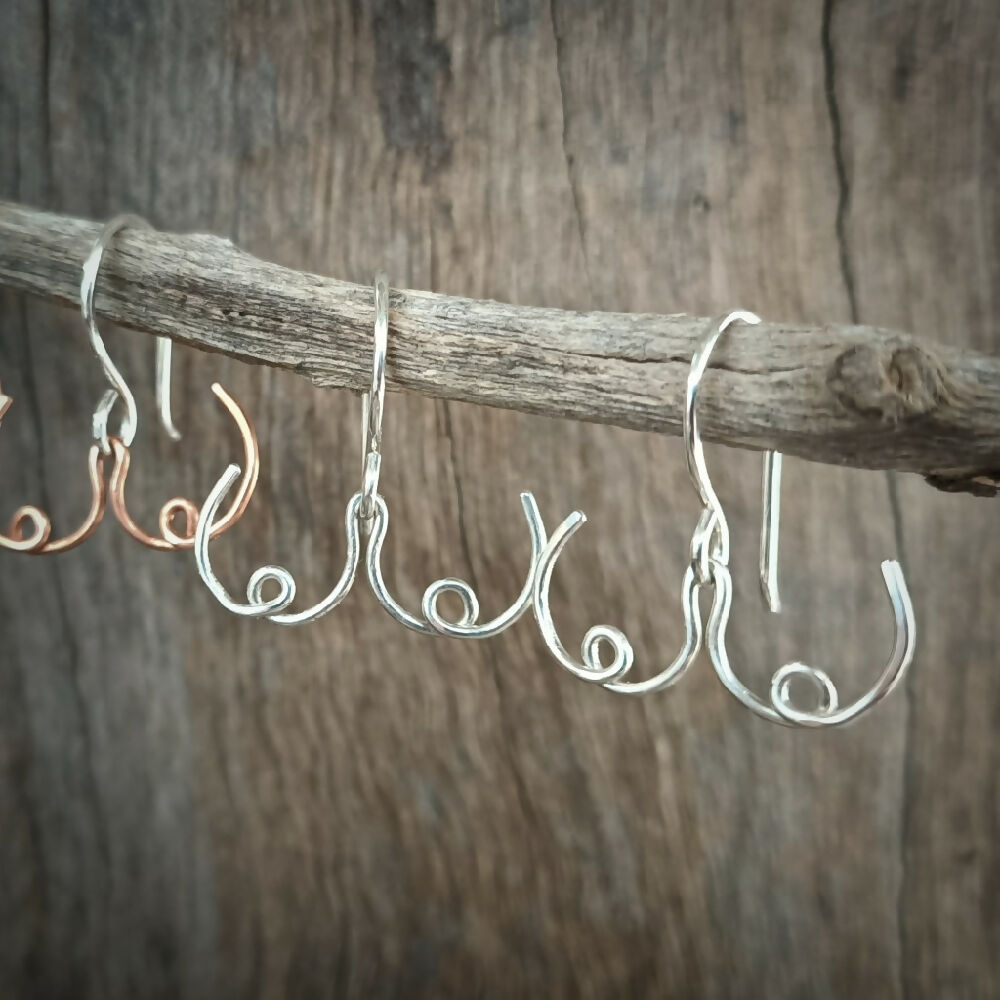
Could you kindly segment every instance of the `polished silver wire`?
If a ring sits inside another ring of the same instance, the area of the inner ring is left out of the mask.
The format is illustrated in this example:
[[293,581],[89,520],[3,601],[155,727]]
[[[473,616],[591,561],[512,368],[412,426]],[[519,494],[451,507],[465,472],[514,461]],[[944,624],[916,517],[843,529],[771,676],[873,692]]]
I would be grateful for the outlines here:
[[[200,513],[194,543],[195,560],[201,579],[223,607],[241,617],[264,617],[275,624],[291,626],[313,622],[336,608],[346,597],[353,585],[360,557],[360,532],[370,532],[375,516],[381,456],[381,433],[384,404],[388,322],[388,282],[385,274],[379,273],[374,280],[375,311],[372,389],[362,397],[362,438],[363,478],[362,489],[351,497],[345,512],[346,551],[344,568],[334,588],[321,600],[303,611],[286,613],[285,609],[293,602],[296,594],[296,581],[286,568],[275,565],[260,566],[250,577],[246,588],[247,602],[234,600],[212,569],[209,550],[211,526],[224,499],[240,474],[239,466],[230,465],[209,495]],[[277,593],[268,599],[264,595],[269,585],[277,585]],[[363,514],[367,503],[370,510],[368,517]]]
[[[559,636],[551,615],[549,592],[552,574],[559,556],[572,535],[586,522],[586,516],[580,511],[575,511],[567,517],[553,533],[541,554],[536,572],[533,593],[534,613],[542,636],[550,651],[563,668],[584,681],[600,684],[609,690],[619,694],[642,695],[666,689],[676,683],[694,663],[702,643],[702,623],[698,601],[700,589],[704,582],[699,580],[694,555],[684,574],[681,591],[681,600],[685,623],[685,638],[683,646],[671,663],[656,674],[640,681],[622,681],[634,664],[634,648],[621,630],[610,625],[596,625],[588,630],[582,642],[580,661],[575,660],[566,649]],[[609,662],[605,663],[601,655],[602,648],[608,648],[612,654]]]
[[713,323],[709,332],[693,354],[686,384],[683,426],[688,471],[694,485],[706,509],[711,511],[714,518],[713,531],[717,538],[720,559],[728,564],[729,556],[729,528],[722,506],[709,476],[699,426],[697,402],[702,380],[715,344],[733,323],[742,322],[751,325],[760,324],[760,318],[751,311],[737,310],[729,314],[717,323]]
[[[913,660],[916,638],[915,616],[902,570],[897,561],[889,560],[882,563],[882,572],[893,613],[895,630],[893,648],[879,678],[871,689],[851,704],[841,708],[837,689],[825,671],[799,662],[784,665],[773,675],[769,690],[770,704],[741,682],[731,666],[726,645],[726,631],[732,604],[732,580],[729,568],[729,527],[708,473],[697,423],[697,394],[712,351],[719,338],[738,320],[751,325],[760,321],[752,313],[734,312],[711,325],[692,360],[687,386],[684,428],[689,471],[706,507],[700,528],[703,541],[700,565],[704,565],[715,588],[705,641],[717,675],[730,693],[754,713],[772,722],[791,726],[828,727],[846,724],[880,701],[898,685]],[[764,503],[762,533],[770,536],[761,545],[761,579],[764,595],[773,611],[777,602],[777,543],[779,526],[781,465],[766,462],[763,481]],[[797,679],[806,681],[816,691],[817,708],[809,710],[797,708],[791,701],[791,682]]]
[[[250,577],[246,589],[247,603],[233,599],[212,568],[209,551],[212,526],[227,495],[241,474],[240,466],[231,464],[212,489],[199,514],[194,540],[194,555],[199,576],[221,605],[235,615],[251,618],[265,617],[270,621],[282,625],[301,625],[317,620],[337,607],[349,593],[354,581],[359,560],[360,546],[358,527],[361,493],[355,493],[347,505],[344,522],[347,545],[344,568],[339,579],[327,596],[309,608],[295,613],[283,613],[296,597],[296,583],[290,572],[283,567],[275,565],[260,566]],[[277,584],[277,593],[270,597],[263,596],[269,584]]]
[[[546,541],[544,527],[533,496],[529,493],[521,493],[521,502],[529,528],[531,544],[531,562],[521,594],[506,610],[487,622],[479,622],[480,607],[477,595],[467,582],[453,576],[431,582],[424,592],[421,602],[421,617],[412,614],[393,597],[385,581],[381,566],[382,550],[388,530],[389,514],[385,499],[377,492],[381,463],[381,442],[386,378],[385,374],[388,338],[388,283],[386,275],[379,273],[375,279],[375,312],[373,365],[370,391],[363,395],[362,418],[362,444],[363,476],[359,514],[363,534],[367,535],[366,570],[370,585],[376,599],[395,620],[409,629],[425,635],[440,635],[455,638],[483,639],[499,634],[520,618],[531,604],[533,582],[539,556]],[[461,611],[456,621],[446,620],[439,606],[440,598],[447,593],[456,594],[461,604]]]
[[112,389],[106,389],[99,400],[92,416],[92,432],[93,438],[98,444],[103,455],[111,454],[111,446],[108,428],[110,416],[119,398],[118,393]]
[[363,533],[368,536],[372,530],[381,464],[381,443],[386,381],[385,373],[388,343],[388,279],[385,273],[380,272],[374,278],[375,317],[372,378],[370,390],[362,395],[362,499],[360,515]]
[[[241,617],[265,617],[276,624],[297,625],[314,621],[340,604],[353,586],[360,555],[360,534],[367,529],[366,569],[376,599],[400,623],[423,634],[468,638],[484,638],[498,634],[516,621],[530,605],[536,563],[545,541],[544,528],[533,497],[526,493],[520,496],[531,536],[532,555],[527,580],[517,600],[504,612],[487,622],[479,623],[479,600],[467,582],[453,577],[435,581],[425,590],[421,604],[423,619],[411,614],[391,596],[381,571],[381,552],[388,528],[388,508],[378,492],[388,330],[388,281],[382,273],[375,278],[375,330],[371,390],[362,397],[363,488],[351,498],[345,513],[346,555],[343,573],[334,588],[322,601],[303,611],[288,614],[285,610],[295,598],[297,584],[286,568],[274,565],[261,566],[251,575],[246,588],[247,602],[234,600],[212,569],[209,550],[211,527],[226,496],[240,474],[239,466],[231,465],[214,486],[200,513],[194,540],[195,560],[201,579],[223,607]],[[456,593],[463,607],[457,621],[446,620],[438,604],[444,593]],[[265,590],[277,586],[275,595],[265,598]],[[366,504],[370,504],[370,517],[364,518]]]
[[[699,603],[700,588],[712,583],[711,561],[717,558],[729,562],[729,529],[722,507],[709,477],[698,427],[696,402],[700,380],[708,361],[710,349],[702,356],[694,355],[691,368],[698,376],[687,380],[684,421],[688,469],[704,507],[691,541],[691,558],[682,581],[681,602],[685,625],[685,639],[680,651],[666,667],[648,678],[637,681],[622,680],[634,665],[634,649],[621,629],[607,625],[597,625],[588,630],[582,641],[580,661],[574,659],[561,640],[552,618],[549,596],[551,578],[558,558],[570,538],[587,520],[581,510],[571,513],[554,532],[543,550],[536,569],[533,596],[534,613],[545,644],[562,667],[580,679],[599,684],[616,693],[642,695],[666,689],[679,681],[694,663],[703,641],[703,626]],[[747,322],[760,322],[752,313],[739,313],[727,318],[726,324],[742,318]],[[605,663],[601,655],[602,649],[611,650],[610,662]]]
[[[691,541],[691,558],[682,580],[681,601],[685,624],[685,641],[672,662],[654,675],[639,681],[622,681],[634,664],[634,648],[621,630],[609,625],[594,625],[583,637],[580,661],[572,657],[561,640],[552,618],[549,596],[551,578],[558,558],[570,538],[587,520],[581,510],[571,513],[554,532],[542,552],[535,575],[533,602],[535,617],[546,645],[563,668],[582,680],[599,684],[616,693],[642,695],[666,689],[679,681],[694,663],[702,644],[703,628],[699,604],[700,588],[712,582],[711,559],[729,559],[729,530],[722,507],[709,478],[697,424],[696,400],[701,378],[688,381],[685,401],[684,420],[688,468],[704,507]],[[692,369],[704,371],[709,356],[701,357],[692,358]],[[602,647],[611,650],[611,662],[605,663],[601,656]],[[760,321],[747,312],[748,321]]]
[[762,473],[762,526],[760,537],[759,578],[763,599],[772,613],[780,613],[781,605],[778,578],[782,464],[783,457],[780,452],[769,450],[764,453]]
[[155,397],[160,423],[167,434],[173,441],[180,441],[182,437],[181,433],[174,424],[172,412],[171,386],[172,366],[172,341],[165,337],[156,337],[155,373]]
[[[376,599],[395,620],[407,628],[425,635],[441,635],[457,638],[482,639],[497,635],[517,621],[531,605],[534,581],[540,556],[546,540],[544,525],[532,494],[525,492],[520,496],[531,539],[531,560],[525,583],[518,598],[503,612],[487,622],[479,623],[480,606],[477,596],[467,581],[452,577],[436,580],[425,589],[421,603],[422,619],[406,610],[390,593],[381,568],[381,552],[388,530],[389,514],[384,498],[376,494],[374,521],[366,553],[366,569],[370,585]],[[450,622],[444,618],[438,606],[439,599],[446,592],[457,596],[462,606],[458,620]]]
[[[134,442],[138,424],[138,412],[134,394],[109,354],[98,326],[94,304],[98,276],[105,251],[117,234],[125,228],[151,228],[148,222],[135,214],[121,214],[108,221],[95,240],[83,265],[80,288],[81,313],[88,330],[92,348],[100,361],[106,377],[116,396],[109,406],[107,394],[103,397],[94,415],[95,427],[101,428],[95,435],[105,454],[109,453],[107,426],[111,408],[116,400],[120,398],[125,409],[118,436],[127,447]],[[168,338],[158,337],[156,351],[156,396],[160,422],[168,434],[175,440],[181,439],[172,419],[170,386],[172,343]]]
[[[903,678],[913,659],[916,641],[915,615],[900,564],[893,560],[886,560],[880,565],[894,616],[894,634],[893,647],[880,675],[873,687],[851,704],[841,707],[837,688],[824,670],[799,662],[783,665],[773,676],[769,687],[770,703],[756,695],[737,677],[731,665],[726,645],[726,631],[732,604],[732,580],[728,567],[718,564],[714,566],[715,593],[707,627],[706,643],[716,672],[723,684],[734,697],[758,716],[775,723],[816,728],[838,726],[852,721],[891,693]],[[811,684],[817,696],[818,704],[814,710],[799,709],[791,703],[791,682],[796,678]]]
[[[135,397],[120,371],[111,359],[97,324],[94,303],[97,279],[105,250],[117,233],[127,227],[148,228],[148,224],[138,216],[123,214],[113,218],[106,223],[95,240],[90,252],[83,265],[80,289],[81,314],[88,330],[92,348],[100,361],[107,380],[125,409],[118,436],[127,447],[134,441],[138,425],[138,413]],[[107,435],[107,423],[111,410],[106,393],[95,413],[95,427],[103,428],[98,437],[106,454],[110,451]]]

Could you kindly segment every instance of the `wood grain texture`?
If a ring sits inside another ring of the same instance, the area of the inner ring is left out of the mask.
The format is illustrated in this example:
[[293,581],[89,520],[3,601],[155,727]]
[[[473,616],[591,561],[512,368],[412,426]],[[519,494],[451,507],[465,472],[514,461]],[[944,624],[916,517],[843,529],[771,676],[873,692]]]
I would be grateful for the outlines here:
[[[888,640],[878,559],[902,557],[919,619],[920,645],[908,686],[870,718],[841,733],[793,733],[752,720],[725,695],[705,660],[673,692],[640,702],[617,699],[558,673],[529,620],[487,644],[430,641],[395,627],[362,586],[323,622],[296,631],[236,620],[208,601],[188,556],[148,553],[109,523],[82,549],[50,560],[3,557],[0,576],[0,994],[17,997],[551,996],[556,997],[980,997],[1000,994],[998,582],[994,504],[930,490],[916,478],[788,462],[783,543],[785,614],[766,617],[755,592],[758,457],[714,447],[708,456],[734,530],[736,605],[729,639],[737,669],[761,686],[778,663],[802,656],[831,670],[846,696],[869,684]],[[299,3],[16,0],[0,5],[0,197],[87,219],[136,209],[161,229],[213,231],[282,266],[364,284],[384,265],[396,284],[448,295],[585,311],[715,314],[738,302],[805,327],[832,322],[911,330],[958,351],[996,352],[1000,288],[998,31],[992,2],[549,3]],[[431,578],[457,572],[477,584],[485,611],[504,605],[521,584],[528,547],[516,493],[532,488],[548,524],[578,505],[590,520],[559,564],[553,610],[568,643],[600,620],[624,627],[645,671],[671,659],[682,634],[677,592],[697,508],[678,443],[652,434],[393,393],[386,408],[382,485],[394,518],[384,554],[387,579],[412,602]],[[243,522],[212,549],[221,575],[234,590],[261,561],[288,565],[305,599],[324,593],[343,562],[341,509],[358,484],[358,401],[349,393],[317,392],[291,373],[178,350],[175,413],[186,440],[174,445],[154,430],[151,343],[109,330],[108,345],[136,386],[144,418],[129,490],[137,517],[176,493],[203,497],[237,448],[207,387],[217,377],[246,405],[262,436],[262,484]],[[82,460],[101,380],[75,315],[20,293],[0,292],[0,379],[16,401],[0,433],[0,498],[5,510],[35,500],[68,518],[86,501]]]
[[[777,451],[838,465],[919,472],[943,489],[995,496],[1000,474],[1000,360],[881,329],[859,326],[790,327],[765,321],[751,328],[736,327],[716,353],[699,406],[705,439],[729,445]],[[541,415],[582,419],[642,430],[682,434],[685,383],[691,359],[712,320],[680,314],[665,316],[543,309],[420,292],[393,291],[390,302],[392,347],[387,379],[392,386],[443,399],[492,405]],[[97,300],[98,313],[111,321],[249,362],[289,369],[324,387],[364,390],[370,381],[371,288],[270,265],[238,250],[229,240],[203,235],[177,236],[142,230],[123,231],[105,255]],[[79,301],[80,265],[101,229],[99,224],[0,201],[0,284],[70,305]]]

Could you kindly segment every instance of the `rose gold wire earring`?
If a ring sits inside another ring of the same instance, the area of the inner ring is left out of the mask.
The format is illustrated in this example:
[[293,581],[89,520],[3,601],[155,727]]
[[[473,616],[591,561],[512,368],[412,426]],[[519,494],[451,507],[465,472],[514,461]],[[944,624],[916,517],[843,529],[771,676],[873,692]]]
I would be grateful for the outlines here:
[[[134,395],[108,353],[97,325],[94,302],[97,279],[104,252],[116,234],[126,227],[150,228],[146,221],[135,215],[120,215],[109,221],[98,236],[84,265],[80,291],[81,312],[89,332],[92,348],[100,361],[111,388],[95,414],[95,433],[103,453],[114,457],[108,492],[112,510],[123,528],[135,539],[148,547],[162,551],[193,548],[199,508],[188,499],[177,497],[168,500],[161,509],[158,520],[159,536],[149,534],[135,522],[127,508],[125,489],[131,462],[131,447],[137,430],[138,416]],[[214,383],[211,390],[236,424],[244,450],[244,472],[235,496],[226,513],[212,524],[212,537],[218,536],[234,525],[244,513],[255,489],[259,474],[259,449],[256,434],[246,414],[233,397],[218,383]],[[170,403],[170,340],[157,338],[157,399],[161,424],[170,436],[176,440],[181,437],[173,426]],[[126,409],[118,435],[109,437],[107,430],[108,415],[119,398]],[[183,516],[183,524],[176,523],[179,516]]]
[[[90,447],[88,457],[88,470],[92,493],[91,507],[80,526],[73,532],[57,539],[51,539],[52,524],[48,515],[34,505],[24,505],[15,512],[10,521],[6,534],[0,533],[0,548],[27,554],[53,554],[70,550],[90,537],[102,520],[105,511],[106,493],[104,477],[104,458],[97,443]],[[0,390],[0,422],[14,401]],[[29,535],[25,529],[29,523],[34,527]]]
[[[93,441],[88,454],[88,468],[92,497],[90,510],[77,530],[57,539],[51,539],[52,524],[49,516],[35,505],[20,506],[11,519],[6,534],[0,533],[0,548],[27,554],[53,554],[70,550],[90,537],[103,519],[108,498],[117,519],[131,536],[153,549],[164,551],[193,548],[199,509],[187,498],[174,498],[165,503],[159,514],[159,536],[149,534],[134,521],[126,506],[125,489],[131,462],[131,450],[139,421],[135,397],[109,355],[97,325],[94,304],[97,277],[105,249],[116,234],[127,226],[149,228],[147,223],[137,216],[123,215],[113,219],[102,229],[84,265],[80,291],[81,312],[93,347],[111,387],[103,395],[93,414]],[[243,409],[223,387],[215,382],[211,389],[236,424],[244,450],[244,471],[237,493],[225,514],[213,523],[211,533],[214,538],[229,529],[244,513],[255,488],[259,473],[259,449],[255,432]],[[173,424],[170,406],[170,341],[158,337],[156,362],[158,407],[161,425],[174,440],[180,437]],[[108,419],[120,399],[125,410],[118,435],[108,435]],[[0,392],[0,423],[13,400]],[[105,482],[106,458],[114,457],[109,484]],[[175,523],[183,515],[183,524]]]

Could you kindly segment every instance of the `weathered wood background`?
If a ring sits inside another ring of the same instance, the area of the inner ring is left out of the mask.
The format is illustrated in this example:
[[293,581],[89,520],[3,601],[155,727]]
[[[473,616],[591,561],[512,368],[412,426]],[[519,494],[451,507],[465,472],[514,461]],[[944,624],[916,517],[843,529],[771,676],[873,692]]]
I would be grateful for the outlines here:
[[[878,559],[901,554],[921,625],[918,657],[904,692],[849,731],[800,734],[760,724],[729,699],[704,661],[679,689],[646,701],[620,700],[560,673],[529,621],[483,645],[427,640],[396,627],[361,586],[333,616],[300,631],[235,620],[207,599],[188,556],[146,552],[109,521],[84,549],[53,559],[0,556],[0,990],[5,997],[479,996],[988,997],[1000,991],[1000,632],[996,502],[940,495],[916,479],[788,463],[783,564],[787,613],[768,619],[756,598],[757,458],[716,448],[710,456],[735,528],[738,603],[731,640],[742,670],[761,686],[783,658],[813,658],[856,693],[883,662],[889,632]],[[217,231],[266,259],[361,282],[383,265],[397,284],[514,302],[618,310],[718,312],[740,304],[778,320],[882,323],[987,351],[1000,349],[1000,24],[993,1],[704,3],[300,3],[8,0],[0,6],[0,197],[98,218],[133,208],[164,228]],[[591,520],[559,565],[554,604],[567,636],[601,620],[623,625],[650,668],[672,656],[682,629],[676,595],[697,508],[677,440],[392,394],[387,401],[383,487],[393,513],[386,575],[413,602],[432,577],[455,572],[478,583],[486,612],[520,588],[528,550],[516,493],[532,488],[550,524],[578,505]],[[172,445],[152,421],[152,342],[113,331],[108,343],[138,388],[145,416],[129,491],[147,520],[177,491],[202,499],[236,447],[207,388],[219,376],[255,417],[264,450],[262,485],[242,525],[214,547],[220,571],[235,589],[261,561],[281,561],[297,574],[303,599],[325,592],[342,564],[342,507],[358,483],[358,400],[313,389],[293,376],[181,350],[174,407],[187,441]],[[63,524],[83,509],[89,412],[103,385],[76,314],[9,293],[0,299],[0,379],[16,401],[0,436],[2,507],[42,501]]]

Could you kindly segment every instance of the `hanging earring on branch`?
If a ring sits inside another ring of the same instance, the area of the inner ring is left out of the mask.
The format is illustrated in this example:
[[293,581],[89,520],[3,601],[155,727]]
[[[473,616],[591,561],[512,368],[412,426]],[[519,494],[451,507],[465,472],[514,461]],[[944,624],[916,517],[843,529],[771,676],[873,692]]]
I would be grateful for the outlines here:
[[[160,536],[150,535],[136,523],[127,508],[125,489],[131,463],[131,449],[138,427],[138,414],[134,395],[121,373],[110,357],[97,324],[94,302],[97,281],[105,250],[118,232],[127,227],[149,228],[148,223],[135,215],[121,215],[110,220],[101,231],[84,265],[80,291],[81,312],[88,329],[92,348],[100,361],[112,392],[95,416],[95,430],[103,452],[115,456],[108,490],[111,506],[120,523],[130,535],[148,547],[164,551],[193,547],[198,511],[192,501],[180,497],[169,500],[161,509],[158,521]],[[245,413],[232,396],[218,383],[214,383],[211,390],[235,423],[243,445],[245,464],[243,476],[238,492],[225,516],[214,522],[212,528],[213,537],[227,531],[244,513],[255,488],[259,472],[259,451],[255,433]],[[158,337],[156,361],[156,386],[160,423],[175,441],[180,436],[173,424],[170,400],[170,341]],[[109,437],[107,427],[110,412],[119,398],[125,410],[118,435]]]
[[[194,550],[199,575],[220,604],[234,614],[245,617],[264,617],[280,625],[299,625],[314,621],[331,611],[345,599],[353,585],[360,556],[359,529],[367,534],[374,520],[380,462],[381,421],[384,402],[388,314],[386,277],[380,274],[375,279],[375,305],[374,350],[372,391],[362,397],[362,429],[363,487],[348,502],[345,514],[346,555],[344,568],[338,581],[326,597],[308,609],[293,613],[283,613],[296,596],[296,581],[288,570],[278,565],[262,565],[251,576],[246,587],[247,603],[234,600],[214,572],[210,561],[209,544],[210,527],[218,509],[240,472],[238,465],[230,465],[211,492],[202,509]],[[277,585],[277,593],[266,599],[263,591],[271,584]]]
[[[726,631],[732,603],[732,582],[729,566],[729,527],[708,473],[697,418],[697,394],[712,351],[720,337],[737,321],[754,324],[760,321],[751,313],[735,312],[712,324],[693,357],[687,383],[684,428],[689,468],[705,505],[705,513],[713,527],[706,552],[708,576],[715,589],[707,630],[707,646],[718,677],[734,697],[753,712],[771,722],[794,726],[825,727],[841,725],[853,720],[885,697],[902,679],[913,659],[916,639],[915,617],[902,570],[897,560],[884,560],[881,567],[894,618],[894,643],[889,657],[874,687],[851,704],[841,708],[837,689],[824,670],[798,662],[785,665],[774,674],[770,685],[770,704],[755,694],[734,674],[726,646]],[[763,471],[763,519],[760,570],[761,587],[771,611],[780,611],[777,586],[777,557],[780,509],[781,453],[765,455]],[[815,689],[820,703],[814,711],[797,708],[791,701],[790,683],[797,678],[809,681]]]
[[[533,496],[527,492],[521,493],[521,502],[528,525],[531,544],[531,560],[522,592],[512,605],[489,622],[479,623],[479,601],[472,587],[462,579],[450,577],[435,581],[426,588],[421,603],[422,619],[407,611],[389,592],[381,568],[381,554],[389,523],[388,506],[378,490],[381,461],[381,437],[385,387],[385,366],[388,332],[388,289],[386,275],[378,275],[375,282],[375,348],[371,389],[364,397],[363,414],[363,486],[360,514],[363,531],[369,536],[366,557],[366,569],[370,585],[377,600],[396,621],[408,628],[426,635],[443,635],[455,638],[486,638],[499,634],[519,619],[531,604],[532,586],[540,553],[545,543],[545,531]],[[457,594],[463,609],[457,621],[451,622],[444,618],[438,606],[438,599],[445,593]]]
[[[241,471],[237,465],[230,465],[209,495],[201,511],[193,549],[200,577],[222,606],[234,614],[246,617],[264,617],[279,625],[298,625],[312,622],[334,609],[345,599],[354,582],[360,555],[360,534],[368,536],[367,573],[377,600],[401,623],[424,634],[479,638],[497,634],[516,620],[529,607],[534,567],[545,536],[531,494],[521,495],[532,534],[532,561],[527,581],[518,600],[506,612],[486,624],[477,624],[479,609],[477,597],[465,581],[450,578],[437,581],[426,589],[422,604],[425,621],[410,614],[389,594],[381,572],[380,557],[388,526],[388,509],[378,490],[381,462],[381,441],[385,394],[385,372],[388,338],[388,287],[386,275],[378,274],[374,284],[375,316],[371,390],[362,397],[362,489],[351,497],[345,513],[346,557],[343,572],[333,589],[322,601],[300,612],[285,613],[297,594],[295,580],[286,568],[274,565],[260,566],[249,578],[246,590],[247,602],[235,601],[213,571],[210,558],[209,541],[216,512]],[[449,623],[438,613],[437,600],[441,593],[456,592],[463,603],[463,613],[458,623]],[[265,589],[273,583],[278,591],[270,597],[264,597]]]
[[[570,514],[554,532],[540,555],[534,580],[533,597],[534,614],[546,646],[562,667],[584,681],[600,684],[616,694],[643,695],[666,689],[677,683],[693,665],[702,644],[703,629],[699,603],[700,588],[711,583],[706,555],[708,545],[717,532],[716,519],[704,511],[692,538],[690,559],[681,584],[681,604],[685,626],[685,637],[680,650],[670,663],[654,675],[641,680],[623,680],[634,664],[634,649],[625,634],[615,626],[597,625],[588,630],[583,639],[579,662],[569,653],[559,636],[552,617],[549,593],[553,573],[558,559],[570,539],[587,520],[584,512],[577,510]],[[602,661],[601,652],[606,646],[612,654],[608,663]]]

